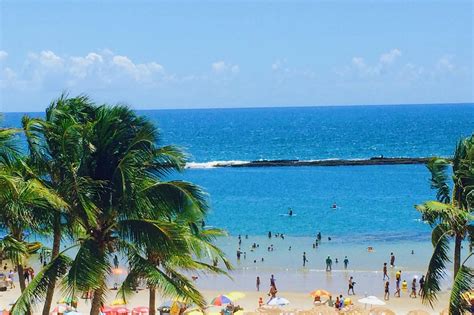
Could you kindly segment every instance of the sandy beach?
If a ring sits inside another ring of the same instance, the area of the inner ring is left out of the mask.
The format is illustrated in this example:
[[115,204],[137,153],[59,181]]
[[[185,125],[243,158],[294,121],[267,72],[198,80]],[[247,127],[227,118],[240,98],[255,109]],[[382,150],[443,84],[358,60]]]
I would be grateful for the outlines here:
[[[443,293],[439,295],[439,300],[434,309],[427,305],[423,305],[420,298],[408,298],[409,292],[402,290],[400,298],[394,297],[395,285],[395,272],[402,270],[402,279],[410,283],[414,277],[419,278],[430,257],[431,247],[429,242],[370,242],[375,251],[368,253],[366,242],[353,243],[335,238],[333,242],[324,241],[316,249],[312,249],[313,238],[298,237],[270,238],[259,236],[243,236],[240,247],[245,252],[238,261],[235,250],[239,248],[238,237],[227,237],[218,240],[218,245],[224,250],[234,266],[228,277],[202,274],[188,274],[199,277],[194,282],[209,302],[219,294],[226,294],[233,291],[243,292],[245,297],[235,302],[244,308],[244,312],[254,312],[258,307],[258,301],[261,296],[265,303],[268,299],[267,295],[270,285],[270,276],[274,276],[279,291],[277,296],[287,298],[291,304],[281,308],[283,312],[292,312],[296,310],[307,310],[312,308],[312,298],[308,293],[316,289],[326,289],[335,297],[341,295],[351,298],[355,305],[364,308],[364,306],[356,301],[371,294],[383,300],[384,284],[382,269],[383,261],[389,261],[391,251],[396,254],[396,266],[387,268],[390,279],[390,297],[385,307],[399,314],[405,314],[412,310],[424,310],[432,314],[439,314],[447,305],[450,281],[444,281]],[[131,296],[127,304],[128,308],[148,305],[148,291],[142,288],[137,294]],[[5,310],[20,294],[18,282],[16,288],[0,294],[0,307]],[[114,282],[120,283],[125,277],[127,270],[126,266],[121,265],[119,275],[110,276],[109,284],[111,288]],[[80,299],[77,311],[85,314],[89,312],[90,301]],[[325,271],[325,259],[328,255],[339,260],[338,264],[334,263],[330,272]],[[355,295],[347,296],[348,280],[351,276],[355,278]],[[35,270],[39,270],[38,257],[34,254],[30,260],[30,264]],[[116,291],[111,290],[106,298],[110,305],[114,301]],[[307,251],[307,266],[302,267],[302,252]],[[157,306],[170,298],[158,296]],[[260,292],[256,288],[256,276],[261,278]],[[349,259],[348,269],[344,268],[343,260],[346,255]],[[60,292],[57,292],[54,301],[57,302],[61,300]],[[253,243],[259,243],[259,248],[251,250]],[[273,250],[268,250],[273,244]]]

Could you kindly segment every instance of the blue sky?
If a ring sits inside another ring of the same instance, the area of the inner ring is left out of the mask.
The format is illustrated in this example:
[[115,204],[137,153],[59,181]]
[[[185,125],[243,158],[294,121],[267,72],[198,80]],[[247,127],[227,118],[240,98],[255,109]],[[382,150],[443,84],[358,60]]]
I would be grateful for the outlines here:
[[242,107],[422,103],[473,102],[473,1],[467,1],[218,1],[14,1],[0,0],[0,110],[5,111],[40,111],[64,90],[71,94],[86,93],[99,102],[123,102],[140,109],[167,108]]

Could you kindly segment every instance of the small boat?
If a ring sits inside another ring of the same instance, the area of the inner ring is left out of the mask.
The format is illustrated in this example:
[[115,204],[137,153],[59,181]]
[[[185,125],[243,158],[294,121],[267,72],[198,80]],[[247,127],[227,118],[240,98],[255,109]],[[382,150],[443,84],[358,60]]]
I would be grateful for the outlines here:
[[33,254],[37,252],[40,248],[41,250],[42,244],[41,242],[30,242],[32,243],[27,243],[27,249],[29,254]]

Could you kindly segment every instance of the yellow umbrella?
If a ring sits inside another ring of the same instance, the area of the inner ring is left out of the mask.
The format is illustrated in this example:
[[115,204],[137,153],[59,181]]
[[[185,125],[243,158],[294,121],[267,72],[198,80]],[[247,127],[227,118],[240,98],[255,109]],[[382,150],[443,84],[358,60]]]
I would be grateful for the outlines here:
[[315,290],[309,293],[313,297],[319,296],[320,297],[325,296],[329,296],[327,297],[331,296],[331,293],[325,290],[321,289],[316,289],[318,290]]
[[120,299],[116,299],[110,304],[115,306],[118,305],[124,305],[127,303],[124,300],[119,298]]
[[245,293],[237,291],[233,291],[228,294],[225,295],[230,298],[233,302],[234,301],[241,299],[245,297]]

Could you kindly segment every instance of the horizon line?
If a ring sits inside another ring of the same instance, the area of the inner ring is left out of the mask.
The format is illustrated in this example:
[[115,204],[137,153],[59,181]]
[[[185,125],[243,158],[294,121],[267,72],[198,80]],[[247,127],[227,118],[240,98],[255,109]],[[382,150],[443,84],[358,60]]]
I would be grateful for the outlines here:
[[[470,105],[474,105],[474,102],[462,102],[440,103],[403,103],[399,104],[395,103],[375,104],[337,104],[333,105],[329,104],[311,105],[297,105],[293,106],[289,105],[275,106],[260,106],[222,107],[206,107],[184,108],[135,108],[131,105],[124,102],[119,102],[112,104],[104,103],[110,105],[124,105],[129,106],[132,110],[139,111],[148,111],[171,110],[223,110],[246,109],[279,109],[302,108],[316,108],[325,107],[329,108],[334,107],[361,107],[384,106],[430,106],[441,106],[458,105],[463,106]],[[46,108],[41,111],[1,111],[0,113],[43,113]]]

